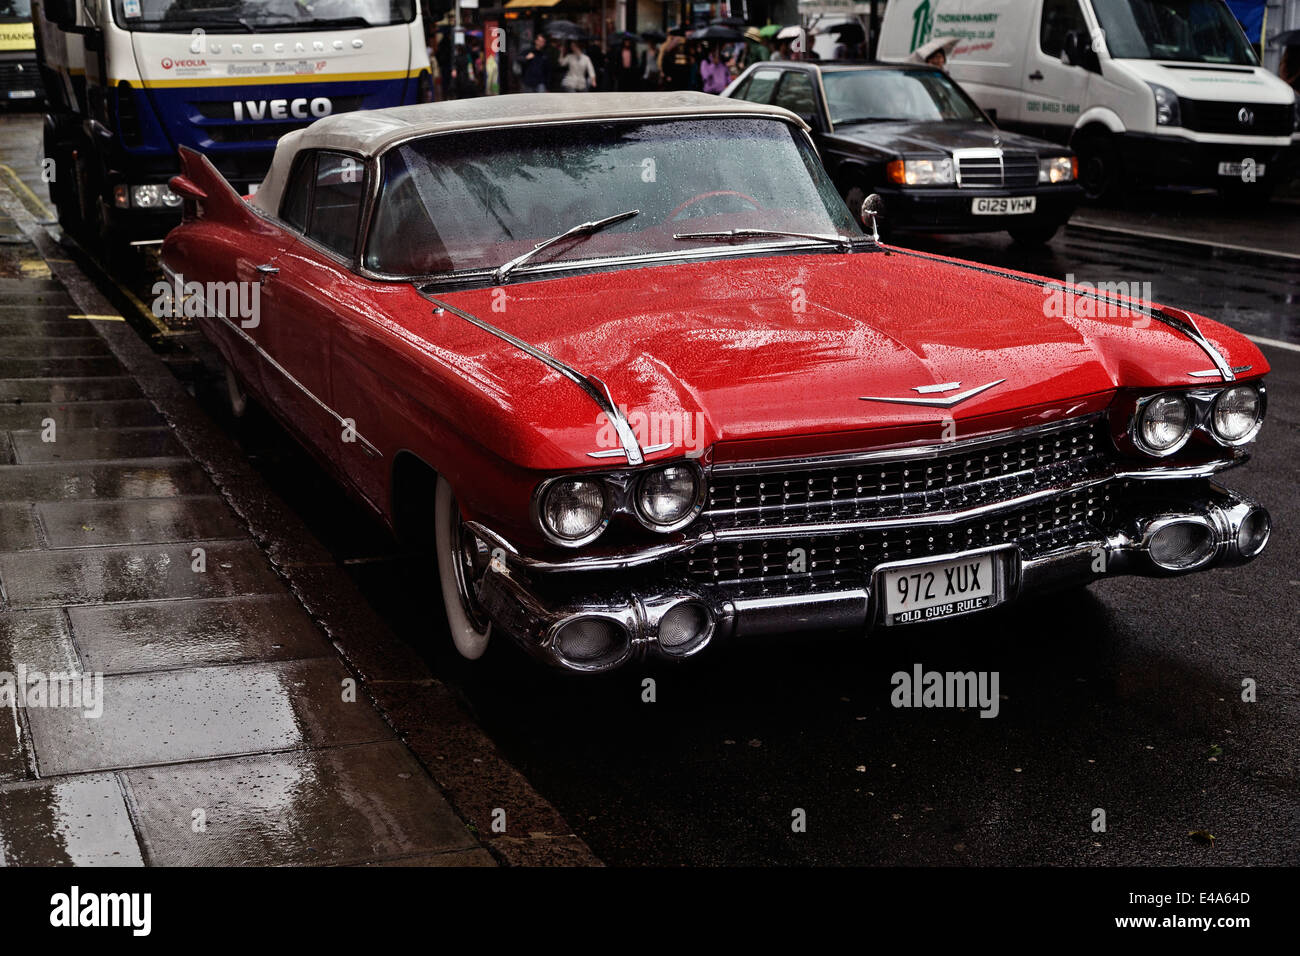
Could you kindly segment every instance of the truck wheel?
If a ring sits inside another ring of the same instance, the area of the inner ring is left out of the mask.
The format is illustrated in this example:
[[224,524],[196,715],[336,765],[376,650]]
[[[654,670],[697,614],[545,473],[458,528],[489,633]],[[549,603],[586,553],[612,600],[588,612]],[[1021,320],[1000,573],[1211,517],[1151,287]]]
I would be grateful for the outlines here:
[[1027,246],[1039,246],[1047,244],[1053,237],[1059,229],[1061,224],[1053,221],[1037,221],[1009,228],[1008,232],[1015,243]]
[[449,629],[457,651],[466,659],[475,660],[483,655],[490,640],[492,625],[479,604],[474,586],[486,570],[491,556],[483,544],[465,531],[459,508],[450,485],[440,475],[435,496],[435,541],[442,595]]
[[1073,146],[1079,158],[1079,182],[1088,201],[1097,202],[1116,197],[1122,190],[1124,173],[1118,150],[1110,134],[1105,132],[1089,132],[1077,138]]

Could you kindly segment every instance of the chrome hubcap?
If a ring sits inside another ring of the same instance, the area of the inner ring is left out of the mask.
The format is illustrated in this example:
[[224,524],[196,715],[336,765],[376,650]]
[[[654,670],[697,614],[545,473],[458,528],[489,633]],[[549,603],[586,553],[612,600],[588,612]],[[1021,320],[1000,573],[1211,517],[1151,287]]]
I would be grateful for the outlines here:
[[479,603],[477,595],[478,586],[486,572],[491,556],[489,549],[478,537],[468,532],[453,501],[452,506],[454,525],[452,536],[452,555],[458,593],[462,607],[474,628],[480,632],[485,632],[490,622]]

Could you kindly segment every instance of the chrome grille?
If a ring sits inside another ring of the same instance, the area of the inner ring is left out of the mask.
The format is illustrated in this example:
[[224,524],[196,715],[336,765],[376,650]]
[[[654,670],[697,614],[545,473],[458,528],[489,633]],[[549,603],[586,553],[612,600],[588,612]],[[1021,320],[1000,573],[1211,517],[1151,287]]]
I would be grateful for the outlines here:
[[1038,157],[1031,153],[1004,152],[994,149],[980,150],[958,150],[953,153],[956,159],[958,184],[962,187],[983,188],[1020,188],[1036,186],[1038,180]]
[[1111,501],[1121,489],[1119,481],[1111,481],[1064,493],[990,515],[945,525],[936,523],[889,529],[872,529],[839,534],[775,536],[749,540],[713,542],[699,546],[673,559],[673,570],[696,584],[721,586],[737,596],[764,596],[864,587],[878,563],[947,554],[996,545],[1017,545],[1026,559],[1097,538],[1108,517]]
[[828,463],[786,467],[764,466],[749,471],[717,469],[710,478],[705,515],[715,529],[769,528],[834,521],[887,519],[957,511],[1011,500],[1044,489],[1063,487],[1104,474],[1112,459],[1113,447],[1100,419],[1087,417],[1054,428],[959,445],[909,449],[841,464]]

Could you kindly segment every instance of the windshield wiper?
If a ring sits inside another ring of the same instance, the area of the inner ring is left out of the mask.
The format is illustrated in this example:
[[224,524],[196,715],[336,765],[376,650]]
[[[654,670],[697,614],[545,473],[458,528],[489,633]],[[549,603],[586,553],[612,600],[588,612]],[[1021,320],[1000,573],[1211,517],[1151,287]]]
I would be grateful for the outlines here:
[[834,120],[833,125],[837,126],[859,124],[865,124],[887,122],[902,122],[907,121],[895,117],[875,116],[868,116],[866,117],[854,117],[846,119]]
[[494,279],[498,284],[504,281],[513,270],[526,262],[538,253],[555,244],[570,238],[591,235],[606,227],[639,215],[640,210],[629,210],[606,218],[582,223],[537,244],[530,250],[498,267],[494,273]]
[[851,248],[855,241],[853,237],[840,235],[813,234],[800,232],[747,228],[740,228],[723,231],[686,233],[678,233],[673,235],[674,240],[695,240],[710,241],[743,239],[758,237],[782,237],[812,240],[835,245],[846,249]]

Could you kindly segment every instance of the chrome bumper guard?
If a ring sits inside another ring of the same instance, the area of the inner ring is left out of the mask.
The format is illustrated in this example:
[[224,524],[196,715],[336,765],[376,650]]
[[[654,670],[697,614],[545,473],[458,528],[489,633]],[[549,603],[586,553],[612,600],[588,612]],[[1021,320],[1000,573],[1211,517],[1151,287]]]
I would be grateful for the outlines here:
[[[588,673],[607,671],[648,655],[672,659],[688,658],[715,641],[808,631],[866,632],[880,623],[883,614],[867,579],[858,587],[774,596],[739,597],[715,586],[676,585],[641,571],[632,585],[590,596],[548,597],[535,582],[546,582],[547,574],[531,573],[522,563],[494,561],[480,585],[479,600],[499,631],[508,634],[528,652],[561,668]],[[1218,566],[1245,564],[1265,549],[1271,521],[1265,508],[1236,493],[1207,482],[1202,493],[1156,507],[1143,503],[1104,535],[1028,559],[1014,546],[1007,547],[1007,598],[1083,584],[1112,575],[1167,576]],[[1185,535],[1174,543],[1186,546],[1171,554],[1159,535],[1164,528]]]

